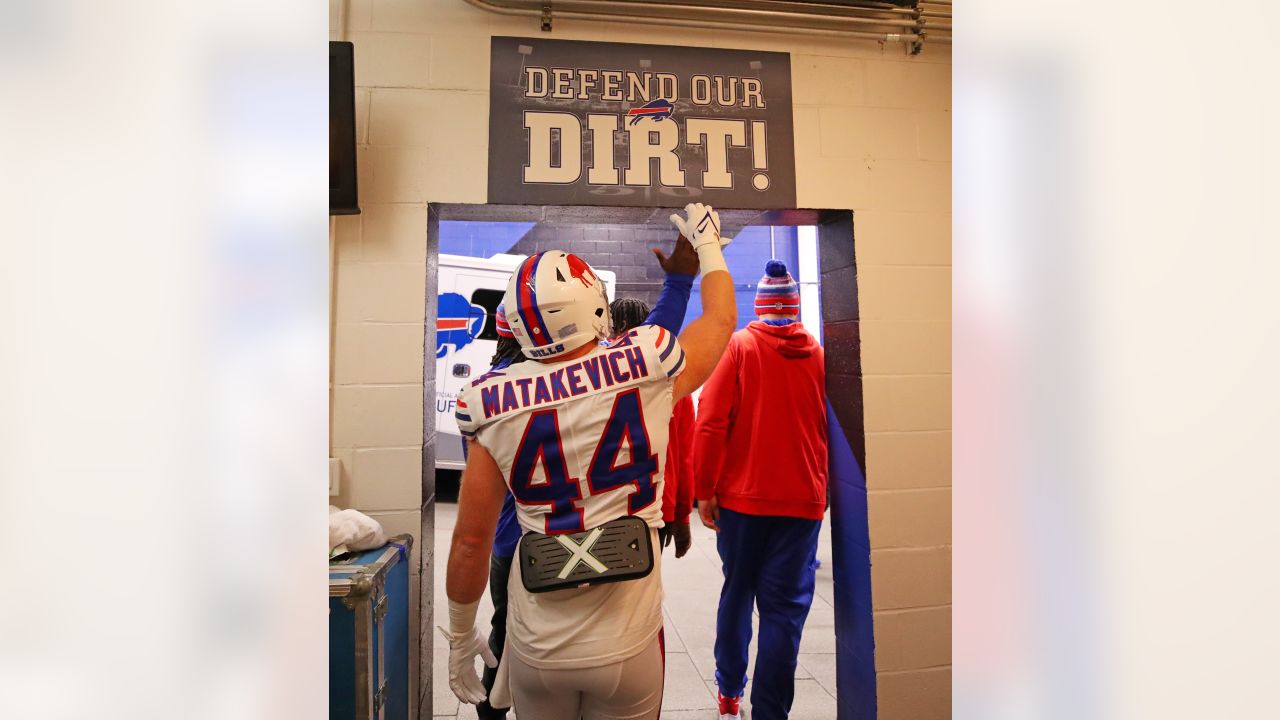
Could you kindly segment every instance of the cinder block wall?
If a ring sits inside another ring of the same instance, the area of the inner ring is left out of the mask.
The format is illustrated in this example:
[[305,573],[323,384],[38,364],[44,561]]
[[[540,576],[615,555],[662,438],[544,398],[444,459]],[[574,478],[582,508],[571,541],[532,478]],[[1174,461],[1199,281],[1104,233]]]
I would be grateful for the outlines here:
[[[556,20],[556,38],[772,50],[792,53],[799,206],[855,210],[867,437],[867,454],[880,715],[886,720],[950,717],[951,185],[951,60],[948,46],[932,45],[920,57],[908,57],[898,44],[753,33],[731,33]],[[344,461],[342,504],[367,510],[395,532],[418,532],[424,253],[428,202],[486,202],[489,36],[540,34],[536,21],[489,15],[457,0],[331,0],[331,38],[355,42],[361,206],[364,214],[335,219],[335,286],[333,329],[332,456]]]
[[649,251],[650,247],[664,247],[671,243],[671,233],[668,229],[642,226],[561,226],[550,223],[539,223],[509,251],[513,254],[530,255],[552,249],[569,250],[581,254],[599,267],[613,271],[616,276],[616,297],[628,297],[642,300],[651,306],[655,305],[663,283],[664,273]]

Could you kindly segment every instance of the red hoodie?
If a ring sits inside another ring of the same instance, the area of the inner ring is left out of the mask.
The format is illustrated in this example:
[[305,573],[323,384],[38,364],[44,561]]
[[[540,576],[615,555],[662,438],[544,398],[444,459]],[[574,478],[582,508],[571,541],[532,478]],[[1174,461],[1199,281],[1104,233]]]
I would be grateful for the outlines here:
[[756,320],[732,336],[725,354],[703,388],[697,414],[694,451],[698,499],[717,496],[722,507],[746,514],[823,519],[826,503],[827,461],[827,431],[823,348],[797,323],[777,327]]
[[688,523],[692,508],[694,492],[693,461],[694,423],[694,407],[691,397],[685,397],[676,403],[669,429],[668,453],[664,473],[664,484],[662,506],[664,523]]

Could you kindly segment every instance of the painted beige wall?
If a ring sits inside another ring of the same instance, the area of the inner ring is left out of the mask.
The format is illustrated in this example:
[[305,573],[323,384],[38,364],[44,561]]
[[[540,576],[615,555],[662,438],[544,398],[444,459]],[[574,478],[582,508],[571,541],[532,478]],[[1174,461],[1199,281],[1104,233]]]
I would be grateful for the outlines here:
[[[792,53],[799,206],[854,209],[861,308],[874,602],[881,719],[950,717],[951,559],[951,176],[950,55],[948,46],[930,46],[921,57],[909,58],[898,44],[753,33],[726,33],[556,21],[554,38],[775,50]],[[424,250],[427,202],[482,203],[486,201],[488,52],[490,35],[539,35],[536,21],[488,15],[458,0],[331,0],[331,37],[355,42],[361,215],[336,218],[332,238],[335,268],[331,455],[343,461],[342,493],[334,502],[366,510],[393,532],[417,532],[423,359]]]

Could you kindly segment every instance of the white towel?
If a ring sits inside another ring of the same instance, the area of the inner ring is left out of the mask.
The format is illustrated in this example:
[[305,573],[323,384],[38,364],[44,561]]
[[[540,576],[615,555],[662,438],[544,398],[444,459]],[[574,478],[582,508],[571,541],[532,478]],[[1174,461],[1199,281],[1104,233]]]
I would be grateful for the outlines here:
[[350,509],[342,510],[329,505],[329,530],[330,558],[349,552],[357,552],[377,548],[386,544],[387,540],[386,534],[378,521],[356,510]]

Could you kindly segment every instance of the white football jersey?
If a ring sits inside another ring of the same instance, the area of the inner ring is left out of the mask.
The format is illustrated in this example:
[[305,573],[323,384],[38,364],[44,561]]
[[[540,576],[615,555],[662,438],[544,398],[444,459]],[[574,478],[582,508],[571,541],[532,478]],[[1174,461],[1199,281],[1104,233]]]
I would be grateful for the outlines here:
[[458,396],[456,416],[462,435],[476,438],[496,460],[517,503],[517,516],[524,529],[551,534],[583,532],[628,514],[643,518],[652,528],[661,526],[662,482],[673,406],[672,381],[684,368],[684,353],[674,335],[657,326],[640,326],[611,343],[598,346],[581,358],[557,363],[523,362],[480,376]]
[[[495,459],[516,501],[517,516],[523,530],[555,534],[588,530],[629,514],[642,518],[653,528],[662,525],[663,476],[673,404],[673,380],[685,367],[685,354],[673,334],[655,326],[641,326],[608,345],[600,345],[578,359],[553,363],[523,362],[482,375],[460,394],[457,405],[458,425],[464,436],[475,437]],[[508,584],[508,649],[530,665],[546,669],[591,667],[626,660],[650,645],[662,625],[661,551],[653,529],[654,570],[643,579],[534,594],[526,591],[514,566]]]

